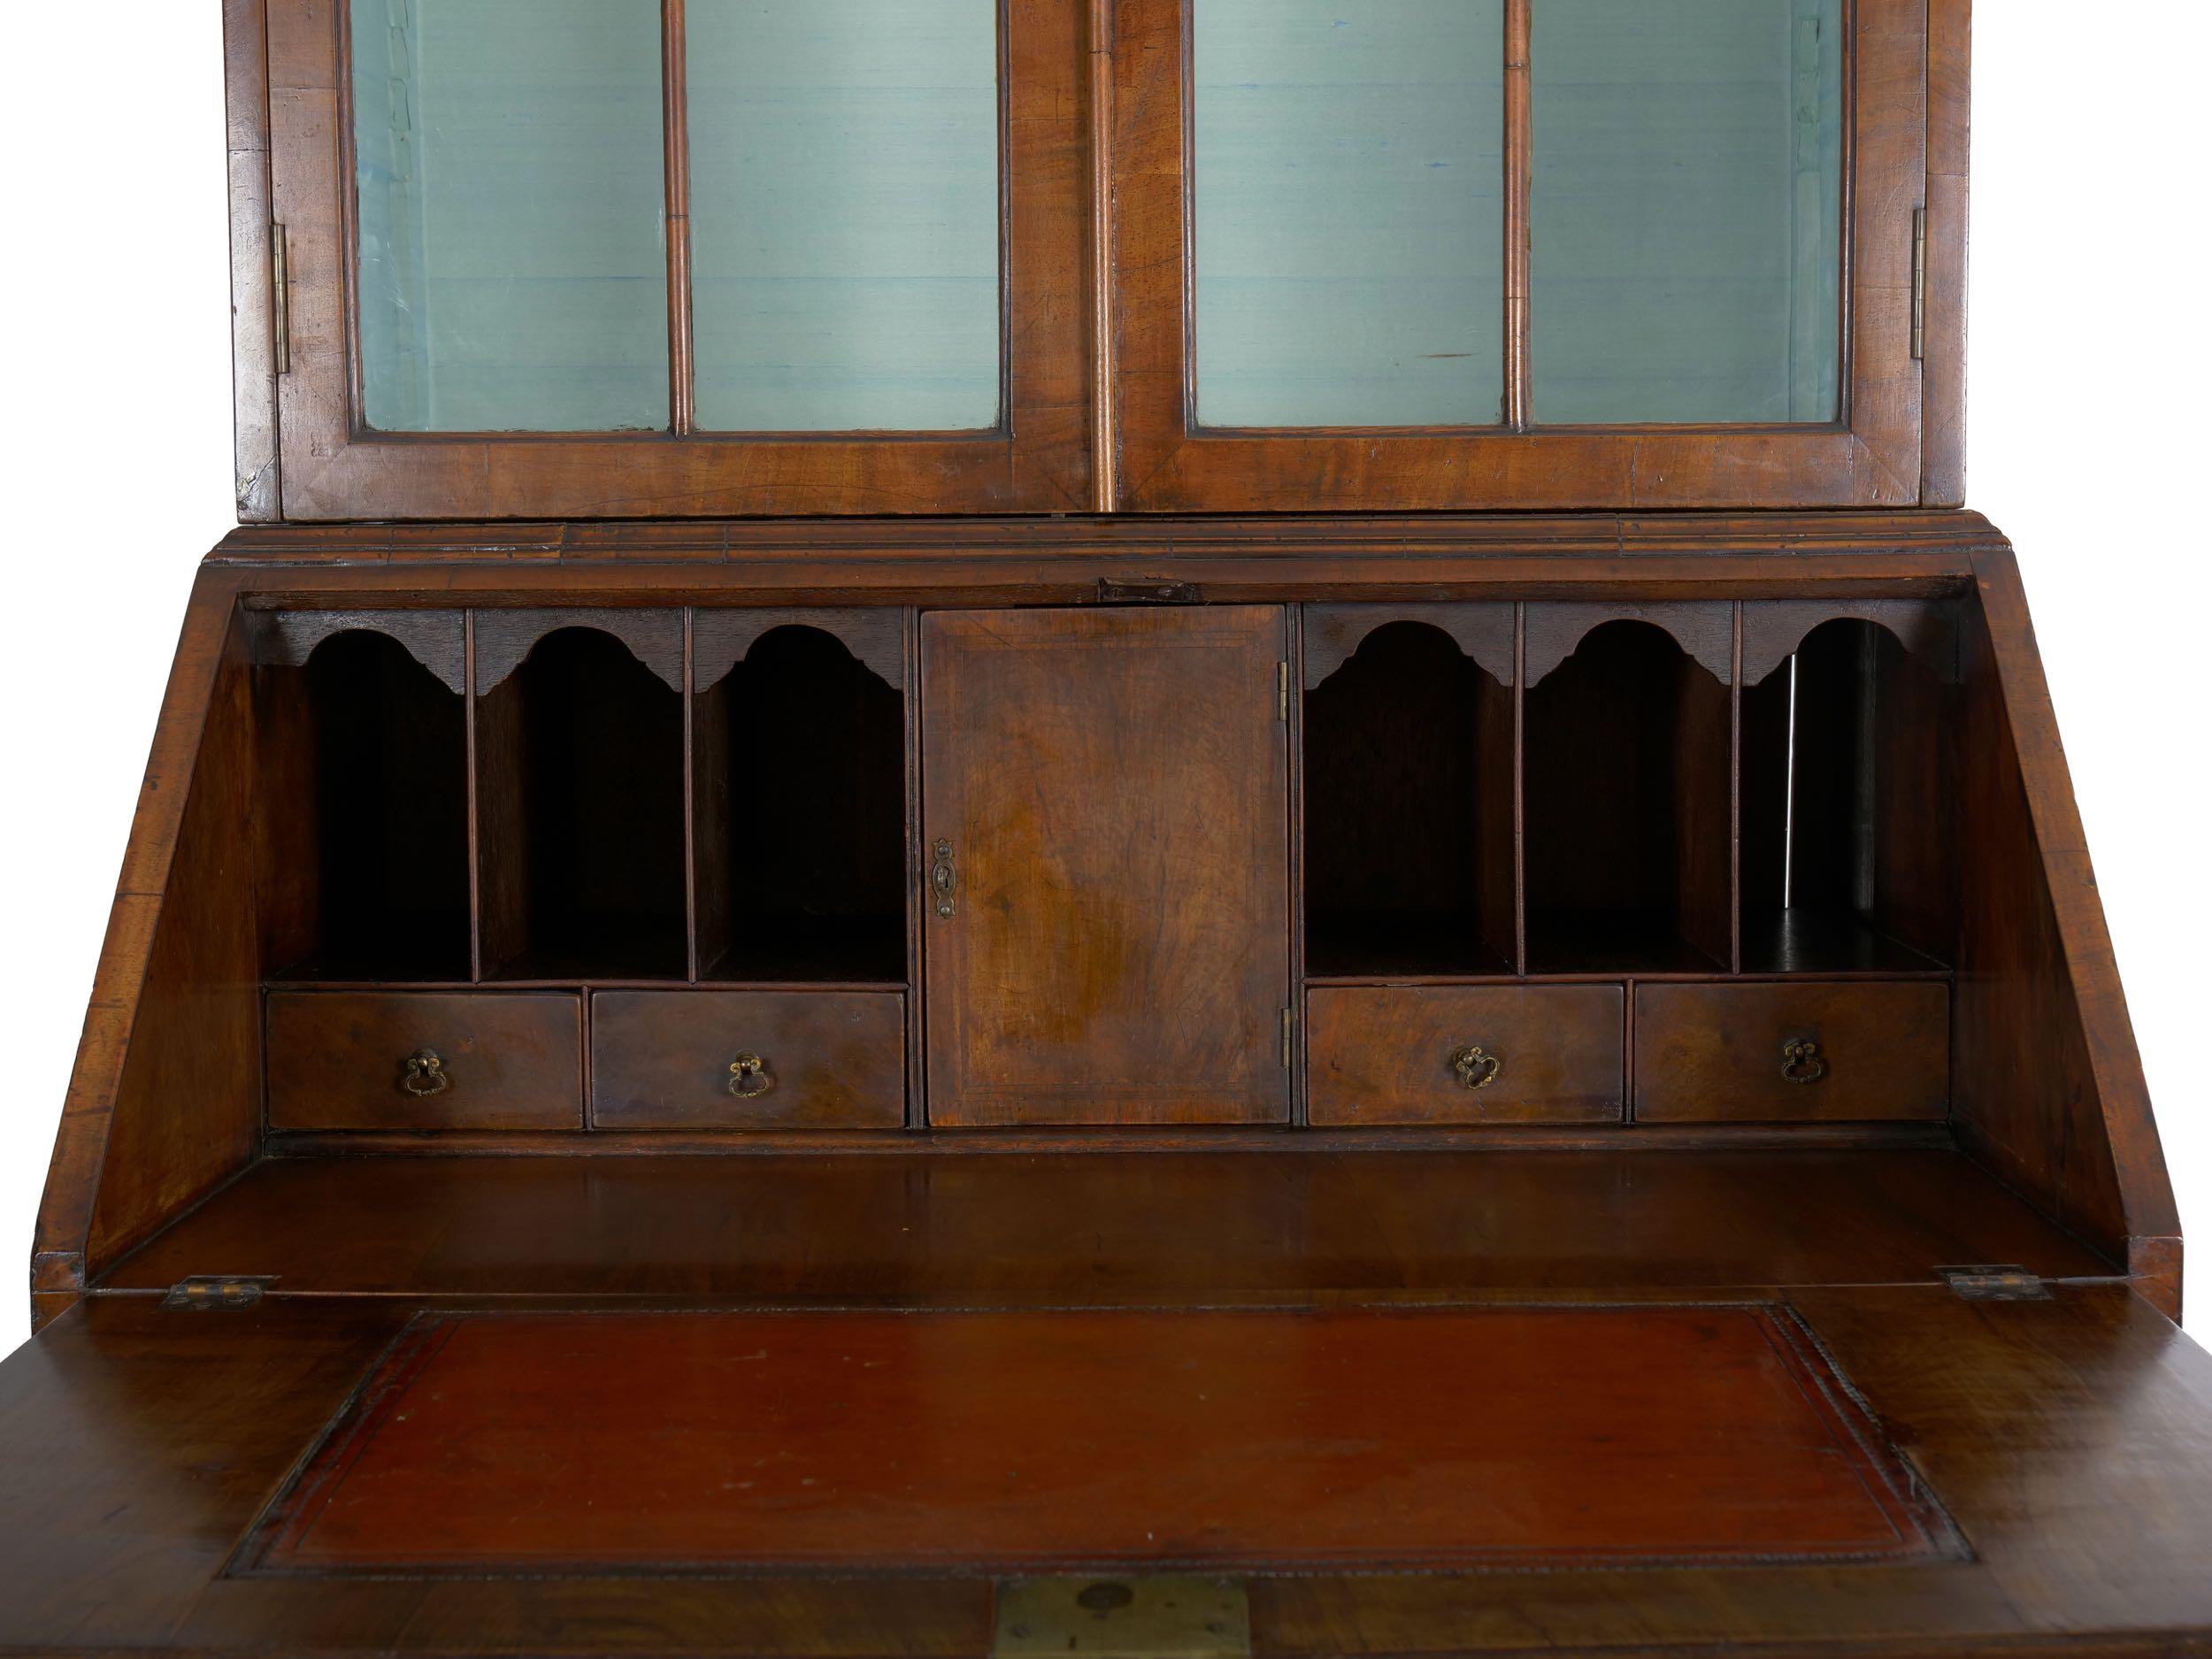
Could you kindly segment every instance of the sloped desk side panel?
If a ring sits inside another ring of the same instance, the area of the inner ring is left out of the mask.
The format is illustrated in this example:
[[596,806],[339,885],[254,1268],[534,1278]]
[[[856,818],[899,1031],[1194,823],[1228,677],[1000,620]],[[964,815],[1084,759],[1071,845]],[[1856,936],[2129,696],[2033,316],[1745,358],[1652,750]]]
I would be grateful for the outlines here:
[[1954,1124],[1963,1145],[2037,1206],[2125,1263],[2140,1293],[2175,1320],[2181,1316],[2181,1245],[2177,1212],[2016,563],[2008,549],[1973,556],[1980,607],[1969,609],[1963,650],[1962,833],[1964,922],[1955,1006]]
[[154,738],[36,1226],[31,1282],[34,1329],[70,1306],[107,1265],[253,1159],[259,1148],[261,1069],[251,833],[253,757],[250,674],[236,615],[234,579],[210,567],[195,585]]

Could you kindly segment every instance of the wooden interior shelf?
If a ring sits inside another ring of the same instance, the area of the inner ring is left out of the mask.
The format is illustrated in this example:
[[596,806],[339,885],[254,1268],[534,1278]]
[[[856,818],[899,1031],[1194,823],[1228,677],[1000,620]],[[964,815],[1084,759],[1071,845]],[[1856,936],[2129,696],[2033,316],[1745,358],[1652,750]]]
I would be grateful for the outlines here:
[[[578,1158],[476,1156],[270,1158],[116,1267],[104,1282],[112,1291],[160,1291],[190,1273],[278,1274],[284,1295],[344,1294],[378,1288],[420,1297],[692,1299],[736,1305],[1044,1306],[1552,1294],[1593,1289],[1708,1294],[1821,1283],[1932,1285],[1937,1265],[2004,1261],[2051,1279],[2108,1276],[2114,1269],[1955,1151],[1892,1148],[1807,1149],[1291,1151],[1279,1132],[1264,1150],[1080,1150],[1039,1156],[1033,1138],[1016,1149],[794,1151]],[[374,1230],[331,1229],[331,1215],[375,1215]]]

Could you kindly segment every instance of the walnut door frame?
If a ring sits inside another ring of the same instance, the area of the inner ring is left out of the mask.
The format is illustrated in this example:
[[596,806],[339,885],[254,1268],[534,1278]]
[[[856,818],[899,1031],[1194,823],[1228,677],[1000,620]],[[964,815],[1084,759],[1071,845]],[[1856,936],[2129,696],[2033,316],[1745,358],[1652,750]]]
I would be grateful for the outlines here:
[[[1947,313],[1926,328],[1930,341],[1962,357],[1964,206],[1965,0],[1850,0],[1854,45],[1847,68],[1842,421],[1822,425],[1540,426],[1528,422],[1527,35],[1532,0],[1506,0],[1507,145],[1506,420],[1496,427],[1203,431],[1196,425],[1193,308],[1190,0],[1113,0],[1113,110],[1099,131],[1110,150],[1099,169],[1112,180],[1112,391],[1111,497],[1119,509],[1140,511],[1894,506],[1924,500],[1923,415],[1943,421],[1947,448],[1931,474],[1938,491],[1958,488],[1957,411],[1963,398],[1948,362],[1924,379],[1913,336],[1916,222],[1922,207],[1942,202],[1928,267]],[[1931,134],[1931,22],[1939,30],[1945,86]],[[1932,188],[1933,166],[1947,169],[1940,193]]]
[[1290,1125],[1295,1109],[1290,1035],[1297,982],[1289,676],[1295,640],[1291,606],[1248,605],[926,610],[920,618],[921,954],[928,1125],[949,1128]]
[[[1079,0],[1001,0],[1002,414],[998,429],[972,434],[692,434],[687,430],[687,237],[670,234],[671,429],[653,434],[384,434],[365,429],[360,413],[346,0],[225,0],[232,158],[233,271],[237,294],[238,497],[242,518],[565,518],[1081,511],[1089,505],[1090,378],[1083,291],[1088,216],[1084,147],[1085,35]],[[683,0],[662,0],[664,85],[680,85]],[[669,225],[684,225],[684,171],[667,169]],[[278,225],[289,297],[280,318],[271,266]],[[681,154],[684,124],[664,98],[664,151]]]

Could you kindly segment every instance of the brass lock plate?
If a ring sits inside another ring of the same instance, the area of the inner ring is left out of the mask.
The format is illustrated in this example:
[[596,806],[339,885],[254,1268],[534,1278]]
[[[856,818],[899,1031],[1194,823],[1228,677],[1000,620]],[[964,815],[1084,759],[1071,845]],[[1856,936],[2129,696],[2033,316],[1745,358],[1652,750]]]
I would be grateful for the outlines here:
[[1080,1655],[1082,1659],[1248,1659],[1251,1646],[1247,1589],[1240,1581],[1198,1577],[1138,1574],[1016,1580],[1000,1584],[995,1597],[994,1659],[1047,1659],[1048,1655]]

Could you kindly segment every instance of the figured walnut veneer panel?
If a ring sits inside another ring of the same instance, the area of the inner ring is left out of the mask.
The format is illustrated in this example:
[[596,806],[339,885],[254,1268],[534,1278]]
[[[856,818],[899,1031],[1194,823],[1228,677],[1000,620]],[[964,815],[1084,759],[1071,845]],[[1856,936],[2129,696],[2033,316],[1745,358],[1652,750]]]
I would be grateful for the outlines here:
[[1430,1311],[425,1315],[395,1347],[249,1542],[242,1569],[308,1573],[795,1567],[1008,1570],[1071,1563],[1313,1566],[1601,1564],[1655,1560],[1917,1559],[1956,1555],[1955,1538],[1795,1321],[1775,1307],[1738,1306]]
[[931,612],[922,618],[924,839],[952,885],[946,904],[931,903],[924,933],[931,1123],[941,1125],[1281,1123],[1289,1119],[1289,1074],[1281,1058],[1281,1028],[1290,1000],[1288,726],[1279,714],[1289,664],[1288,617],[1279,606]]

